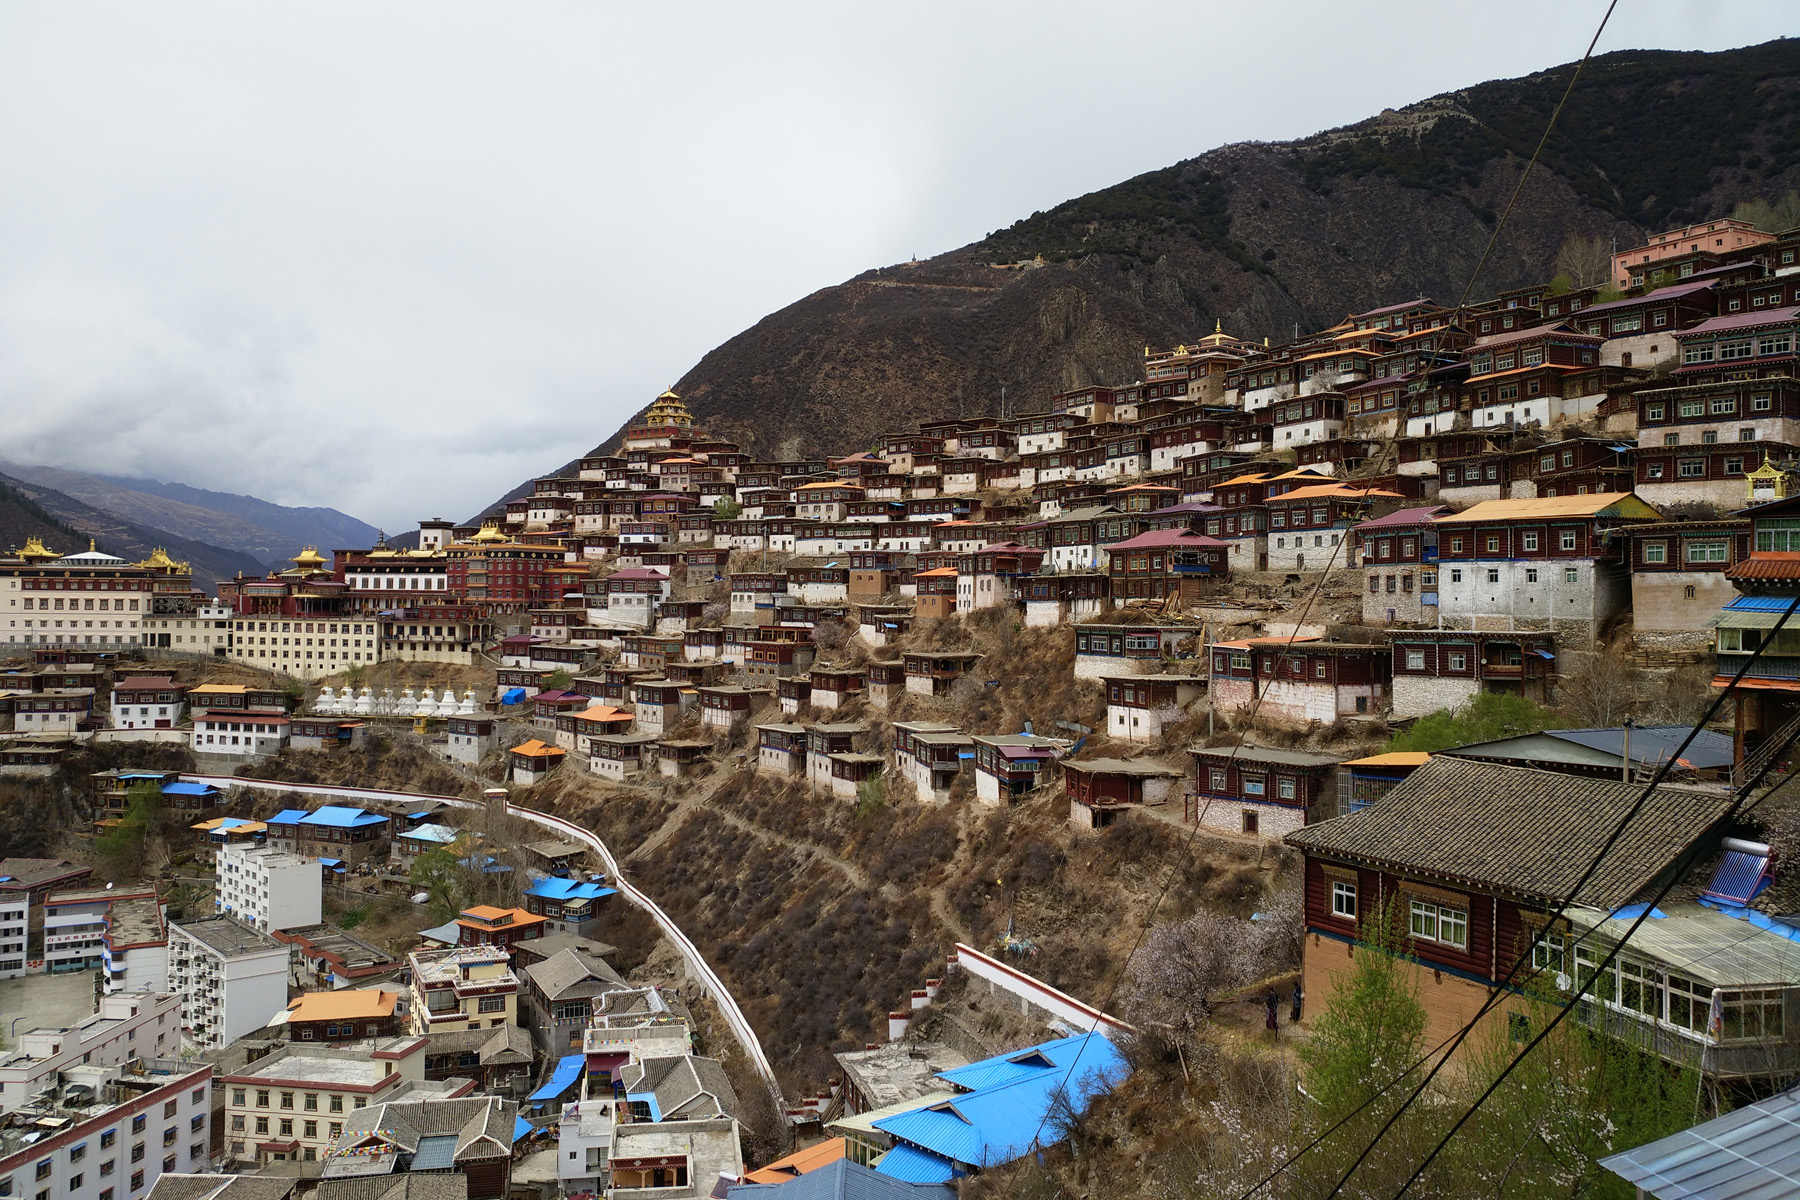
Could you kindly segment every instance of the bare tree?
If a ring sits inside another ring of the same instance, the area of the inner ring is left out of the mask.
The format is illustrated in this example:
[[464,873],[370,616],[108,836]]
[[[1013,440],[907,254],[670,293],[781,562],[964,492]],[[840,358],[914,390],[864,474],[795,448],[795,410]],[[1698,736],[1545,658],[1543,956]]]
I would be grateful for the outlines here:
[[1560,707],[1579,727],[1609,728],[1621,725],[1638,708],[1639,672],[1620,654],[1601,651],[1588,654],[1585,660],[1560,677],[1558,686]]
[[1572,232],[1563,242],[1556,255],[1553,268],[1556,273],[1567,275],[1575,287],[1588,287],[1606,282],[1610,271],[1611,252],[1608,240],[1598,235],[1585,238]]
[[1187,1042],[1210,1016],[1212,997],[1253,977],[1257,960],[1255,940],[1240,920],[1203,910],[1180,922],[1157,926],[1131,961],[1128,986],[1124,997],[1126,1013],[1131,1023],[1177,1044]]
[[852,629],[846,622],[831,619],[818,621],[812,632],[812,641],[821,649],[827,651],[835,651],[843,649],[848,643],[852,634]]
[[1290,880],[1273,888],[1265,896],[1255,923],[1253,958],[1261,975],[1269,975],[1300,966],[1304,942],[1304,899],[1301,885],[1297,879]]

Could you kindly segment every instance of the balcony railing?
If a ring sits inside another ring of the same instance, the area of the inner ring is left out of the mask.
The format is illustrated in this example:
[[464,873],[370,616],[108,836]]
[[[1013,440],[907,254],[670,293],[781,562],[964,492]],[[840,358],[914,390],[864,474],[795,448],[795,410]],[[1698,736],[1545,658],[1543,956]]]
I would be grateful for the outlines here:
[[[1751,666],[1745,678],[1781,679],[1785,680],[1800,679],[1800,657],[1771,656],[1766,654]],[[1735,675],[1747,655],[1732,653],[1720,653],[1718,657],[1718,672],[1723,675]]]

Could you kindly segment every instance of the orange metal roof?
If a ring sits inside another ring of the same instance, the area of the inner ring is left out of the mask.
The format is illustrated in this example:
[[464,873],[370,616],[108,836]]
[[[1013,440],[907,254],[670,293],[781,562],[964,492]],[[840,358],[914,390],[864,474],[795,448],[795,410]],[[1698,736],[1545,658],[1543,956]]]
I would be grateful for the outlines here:
[[1439,517],[1437,523],[1470,523],[1492,520],[1594,516],[1617,505],[1621,510],[1615,515],[1630,517],[1646,516],[1660,517],[1656,510],[1631,493],[1626,492],[1519,499],[1485,500],[1464,511]]
[[929,577],[957,576],[958,571],[954,568],[944,567],[931,570],[919,572],[915,573],[914,578]]
[[539,740],[534,739],[511,749],[511,753],[532,757],[547,757],[564,756],[566,752],[561,748],[548,745]]
[[1387,752],[1363,758],[1344,762],[1342,766],[1395,767],[1414,767],[1421,766],[1432,756],[1426,752]]
[[374,989],[344,989],[346,990],[310,992],[292,1001],[287,1007],[288,1021],[304,1021],[387,1018],[394,1014],[398,993]]
[[846,1151],[846,1138],[838,1137],[808,1147],[747,1174],[744,1179],[749,1183],[780,1183],[815,1170],[845,1157]]
[[1400,494],[1376,489],[1353,488],[1340,483],[1335,483],[1294,489],[1268,498],[1270,504],[1292,499],[1337,498],[1402,498]]
[[1256,483],[1269,481],[1270,477],[1262,473],[1253,473],[1230,479],[1214,485],[1215,488],[1224,487],[1240,484]]

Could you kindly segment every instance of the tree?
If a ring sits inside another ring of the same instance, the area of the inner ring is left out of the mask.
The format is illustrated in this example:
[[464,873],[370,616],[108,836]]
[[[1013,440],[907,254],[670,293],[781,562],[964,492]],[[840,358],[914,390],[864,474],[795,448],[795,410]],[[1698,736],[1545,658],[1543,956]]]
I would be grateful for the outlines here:
[[1790,191],[1774,203],[1760,197],[1749,201],[1741,202],[1734,207],[1731,215],[1733,219],[1748,221],[1761,231],[1772,233],[1781,233],[1800,226],[1800,193]]
[[545,679],[543,685],[543,690],[561,690],[570,687],[574,681],[570,672],[565,669],[558,669],[551,672]]
[[1386,748],[1391,751],[1417,751],[1434,752],[1483,741],[1538,732],[1544,729],[1563,727],[1563,722],[1554,712],[1516,695],[1483,692],[1459,709],[1439,711],[1419,719],[1408,729],[1395,736]]
[[1156,926],[1130,962],[1124,999],[1126,1014],[1152,1044],[1161,1043],[1171,1048],[1191,1046],[1197,1033],[1210,1018],[1215,996],[1252,978],[1258,961],[1255,942],[1242,921],[1204,909],[1185,920]]
[[[1325,1195],[1421,1080],[1424,1069],[1415,1066],[1423,1055],[1426,1012],[1419,998],[1415,968],[1402,957],[1404,942],[1398,907],[1382,905],[1363,913],[1362,936],[1322,1013],[1313,1022],[1313,1037],[1299,1048],[1305,1094],[1314,1101],[1310,1122],[1315,1135],[1342,1120],[1344,1125],[1296,1165],[1294,1173],[1299,1195]],[[1379,1142],[1341,1195],[1393,1195],[1419,1161],[1439,1127],[1437,1116],[1416,1103]]]
[[424,892],[432,921],[439,923],[451,920],[467,906],[470,889],[467,870],[454,852],[444,847],[439,847],[418,855],[409,871],[409,885],[414,893]]
[[729,498],[723,498],[714,505],[713,512],[715,519],[725,521],[736,520],[741,515],[742,507],[737,501]]
[[1584,288],[1603,283],[1610,277],[1611,249],[1608,240],[1596,234],[1585,238],[1578,234],[1570,233],[1556,252],[1553,269],[1557,275],[1567,275],[1575,287]]
[[1558,687],[1560,706],[1576,727],[1599,728],[1615,728],[1636,712],[1640,674],[1628,659],[1614,653],[1597,652],[1586,655],[1586,660],[1561,677]]
[[136,879],[143,874],[148,858],[149,843],[162,809],[160,786],[146,781],[134,785],[129,789],[127,808],[114,826],[94,841],[100,873],[115,882]]

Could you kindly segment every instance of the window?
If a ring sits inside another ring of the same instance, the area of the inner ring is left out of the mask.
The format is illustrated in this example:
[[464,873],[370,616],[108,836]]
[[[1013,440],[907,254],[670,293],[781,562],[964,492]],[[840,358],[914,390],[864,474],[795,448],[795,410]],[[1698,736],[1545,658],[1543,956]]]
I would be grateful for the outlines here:
[[314,1093],[308,1093],[303,1096],[303,1109],[306,1111],[318,1111],[318,1094]]
[[317,1138],[318,1121],[314,1120],[307,1120],[303,1122],[302,1131],[302,1135],[307,1138]]
[[1577,536],[1575,530],[1561,530],[1559,536],[1559,549],[1566,552],[1573,551],[1577,548]]
[[1723,541],[1709,541],[1701,542],[1695,541],[1686,543],[1686,555],[1688,563],[1724,563],[1727,558],[1727,543]]
[[103,1150],[114,1145],[116,1141],[116,1130],[107,1130],[102,1132],[100,1141],[100,1145]]
[[1703,478],[1705,474],[1705,459],[1681,459],[1678,464],[1678,476],[1682,478]]
[[271,1092],[266,1089],[258,1089],[256,1096],[256,1107],[269,1108]]
[[1461,568],[1452,568],[1450,574],[1451,583],[1458,583],[1462,582],[1463,577]]
[[1407,650],[1405,660],[1407,670],[1425,670],[1425,657],[1423,651],[1415,650]]
[[144,1182],[144,1173],[141,1169],[133,1172],[130,1178],[130,1187],[133,1192],[142,1189]]
[[1296,799],[1297,791],[1296,780],[1286,777],[1280,777],[1277,781],[1277,794],[1279,799],[1290,801]]
[[1565,939],[1561,934],[1544,930],[1535,940],[1532,947],[1532,965],[1535,970],[1562,973],[1565,969]]
[[1500,581],[1500,573],[1498,569],[1494,568],[1489,568],[1486,572],[1487,582],[1490,584],[1498,584]]
[[1667,546],[1665,542],[1645,542],[1643,552],[1643,561],[1647,564],[1661,564],[1666,563]]
[[1451,540],[1451,553],[1463,553],[1464,543],[1462,537],[1453,537]]
[[1415,939],[1431,940],[1462,949],[1467,949],[1467,914],[1465,909],[1413,899],[1411,903],[1410,930]]
[[1487,553],[1498,553],[1500,549],[1500,540],[1498,536],[1490,536],[1485,539],[1485,547]]
[[1244,775],[1242,791],[1246,795],[1262,796],[1266,794],[1266,781],[1264,776],[1256,775]]
[[1564,581],[1571,584],[1579,582],[1579,569],[1570,567],[1564,569]]
[[1332,881],[1332,915],[1353,920],[1357,919],[1357,883],[1342,881]]
[[334,1094],[329,1097],[328,1106],[330,1112],[339,1113],[343,1112],[343,1099],[342,1095]]
[[1661,462],[1651,462],[1646,465],[1646,479],[1650,480],[1661,479],[1664,477],[1665,469],[1665,464]]
[[1466,669],[1466,654],[1462,652],[1451,652],[1448,656],[1448,665],[1450,670],[1455,671],[1462,671]]
[[292,1118],[280,1118],[279,1123],[279,1135],[285,1137],[292,1137],[294,1129],[294,1123]]
[[1782,1039],[1784,1032],[1782,994],[1779,990],[1754,989],[1738,992],[1725,992],[1721,998],[1722,1021],[1719,1039]]
[[1660,421],[1664,419],[1665,409],[1663,403],[1650,403],[1645,405],[1645,421]]
[[1751,412],[1763,412],[1770,411],[1772,406],[1771,394],[1762,393],[1752,395],[1750,406]]
[[504,1012],[506,1007],[506,996],[484,996],[479,999],[478,1006],[478,1011],[483,1013]]
[[1678,405],[1678,412],[1681,417],[1699,417],[1704,415],[1706,406],[1704,401],[1699,399],[1681,400]]
[[262,1116],[255,1117],[255,1132],[259,1135],[267,1135],[269,1132],[269,1118]]
[[146,1127],[148,1117],[144,1114],[140,1114],[134,1117],[131,1126],[131,1132],[136,1133],[143,1132]]

